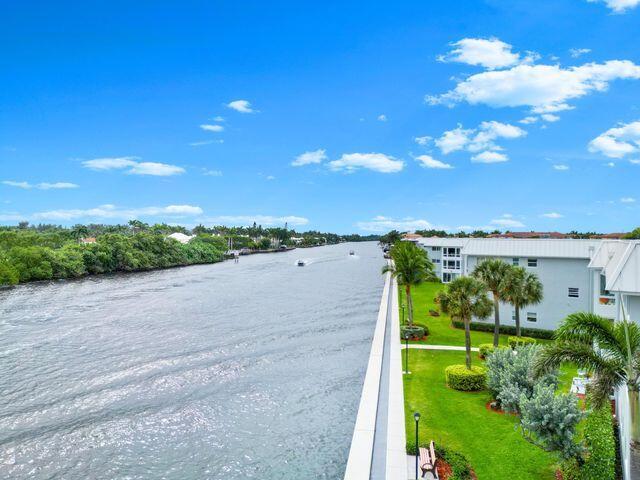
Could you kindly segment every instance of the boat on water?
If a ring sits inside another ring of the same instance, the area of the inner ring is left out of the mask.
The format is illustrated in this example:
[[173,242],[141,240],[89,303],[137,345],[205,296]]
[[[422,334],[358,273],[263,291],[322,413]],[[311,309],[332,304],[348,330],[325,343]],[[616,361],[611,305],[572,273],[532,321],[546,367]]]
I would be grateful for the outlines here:
[[355,253],[352,249],[349,253],[349,255],[354,256],[355,254]]
[[300,267],[306,266],[305,265],[305,261],[301,259],[299,259],[298,261],[297,259],[296,265]]

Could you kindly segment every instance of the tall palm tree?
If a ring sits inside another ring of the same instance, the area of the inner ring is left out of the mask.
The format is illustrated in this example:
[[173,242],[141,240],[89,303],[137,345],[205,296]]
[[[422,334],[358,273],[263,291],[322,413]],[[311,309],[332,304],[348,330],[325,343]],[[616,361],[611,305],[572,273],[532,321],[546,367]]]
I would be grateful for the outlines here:
[[515,311],[516,336],[521,337],[520,318],[520,310],[526,306],[538,304],[543,300],[543,286],[536,274],[526,271],[523,267],[515,266],[511,266],[504,280],[503,287],[502,298],[513,306]]
[[439,292],[436,301],[440,306],[443,312],[447,313],[453,318],[463,319],[465,330],[466,368],[471,369],[471,352],[470,323],[472,317],[487,318],[491,313],[493,306],[491,301],[487,296],[487,286],[481,281],[473,277],[466,276],[462,276],[455,279],[448,285],[447,289]]
[[398,241],[392,248],[390,252],[392,263],[382,268],[382,274],[389,272],[395,277],[399,285],[404,286],[407,300],[408,314],[408,325],[413,326],[413,306],[411,294],[411,287],[418,285],[426,281],[436,281],[437,277],[434,272],[434,266],[423,249],[410,242],[402,241]]
[[565,362],[571,362],[592,373],[593,377],[590,392],[596,407],[605,405],[614,388],[627,385],[631,410],[631,437],[634,442],[640,442],[640,411],[639,406],[640,370],[640,327],[635,323],[626,320],[615,322],[592,313],[579,312],[567,316],[555,333],[555,342],[547,346],[538,357],[534,366],[534,375],[541,375],[558,367]]
[[488,289],[492,293],[494,308],[494,337],[493,341],[494,347],[498,347],[500,332],[500,319],[499,304],[503,293],[504,281],[506,276],[510,269],[509,265],[503,261],[498,259],[486,259],[477,264],[472,274],[476,278],[484,282]]

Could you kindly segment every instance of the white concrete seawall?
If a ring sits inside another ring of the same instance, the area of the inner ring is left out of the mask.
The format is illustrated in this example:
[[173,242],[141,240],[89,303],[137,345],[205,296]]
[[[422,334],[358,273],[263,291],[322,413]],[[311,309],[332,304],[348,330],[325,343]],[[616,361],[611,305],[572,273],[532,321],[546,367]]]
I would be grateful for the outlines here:
[[[397,480],[406,477],[406,435],[405,431],[401,349],[399,334],[398,298],[396,283],[391,276],[387,274],[384,287],[358,412],[344,478],[346,480]],[[374,472],[371,467],[375,460],[376,466],[383,465]],[[389,377],[384,378],[383,371]]]

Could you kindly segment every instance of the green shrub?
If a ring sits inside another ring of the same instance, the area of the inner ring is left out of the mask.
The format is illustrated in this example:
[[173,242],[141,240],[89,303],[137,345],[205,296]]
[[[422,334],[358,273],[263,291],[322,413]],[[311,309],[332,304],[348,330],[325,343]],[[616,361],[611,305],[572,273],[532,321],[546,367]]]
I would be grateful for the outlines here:
[[480,358],[486,358],[489,354],[494,352],[495,348],[493,344],[484,343],[479,345],[479,354]]
[[401,326],[401,339],[405,341],[405,333],[409,333],[410,337],[410,340],[417,340],[421,339],[429,334],[429,330],[427,326],[419,324],[415,323],[411,327],[407,326]]
[[[521,335],[534,338],[553,340],[554,330],[547,330],[531,328],[521,327]],[[493,333],[494,329],[494,323],[474,322],[470,322],[470,329],[474,331],[480,331]],[[515,326],[505,325],[501,325],[499,330],[501,334],[512,335],[516,335],[516,330]],[[452,320],[453,328],[464,329],[464,322],[457,320]]]
[[610,405],[605,405],[604,407],[592,411],[586,418],[584,429],[584,437],[588,453],[587,453],[583,470],[583,478],[586,480],[593,480],[614,479],[616,470],[616,444],[614,436],[613,420]]
[[485,389],[486,379],[486,368],[481,366],[474,366],[470,369],[467,369],[465,365],[449,365],[445,370],[446,383],[452,389],[464,391],[477,391]]
[[529,337],[525,337],[509,336],[508,339],[508,343],[511,348],[514,349],[518,346],[523,346],[528,344],[532,344],[536,343],[536,339]]
[[[464,455],[447,447],[442,446],[436,443],[435,446],[436,456],[442,459],[451,467],[452,473],[448,480],[468,480],[472,478],[472,471],[470,463]],[[416,450],[415,443],[410,440],[407,444],[407,455],[416,456]],[[420,447],[425,448],[429,448],[429,443],[420,443]]]
[[560,470],[562,474],[562,480],[583,480],[583,472],[576,457],[564,460],[560,465]]

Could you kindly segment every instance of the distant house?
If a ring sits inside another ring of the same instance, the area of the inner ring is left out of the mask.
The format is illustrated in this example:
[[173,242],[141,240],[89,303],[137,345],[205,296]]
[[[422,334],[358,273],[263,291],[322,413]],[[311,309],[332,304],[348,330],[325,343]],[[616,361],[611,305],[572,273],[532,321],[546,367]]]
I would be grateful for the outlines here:
[[291,237],[290,240],[296,244],[299,244],[303,242],[304,240],[304,238],[302,237]]
[[87,237],[85,238],[81,238],[79,241],[79,243],[84,244],[91,244],[96,243],[96,238],[94,237]]
[[189,236],[191,235],[186,235],[180,232],[175,232],[171,234],[166,238],[171,238],[183,244],[185,244],[189,243],[192,239],[196,237],[195,235]]
[[422,238],[422,236],[418,234],[414,233],[407,233],[403,235],[402,239],[405,241],[417,242],[417,240]]
[[532,231],[530,232],[511,232],[496,234],[492,234],[488,235],[488,238],[505,238],[528,239],[566,239],[571,237],[566,234],[558,232],[538,232]]

